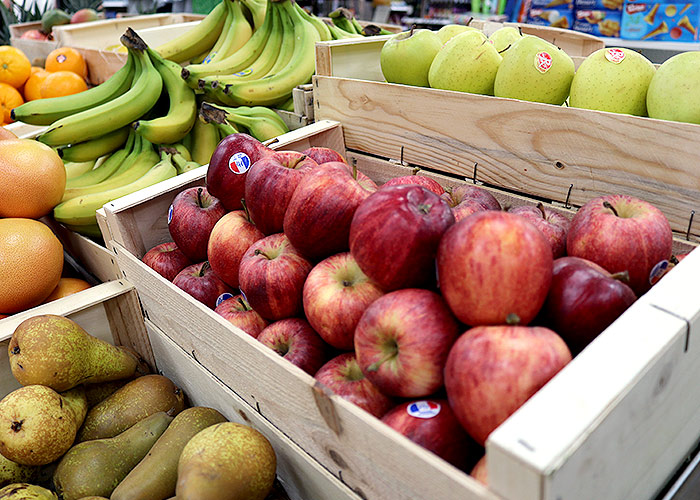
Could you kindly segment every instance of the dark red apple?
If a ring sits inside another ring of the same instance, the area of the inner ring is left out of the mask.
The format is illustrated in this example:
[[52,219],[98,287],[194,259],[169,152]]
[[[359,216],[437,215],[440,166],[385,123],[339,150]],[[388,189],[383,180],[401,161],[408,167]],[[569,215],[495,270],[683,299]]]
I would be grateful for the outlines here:
[[457,339],[449,353],[444,372],[448,400],[463,427],[482,446],[489,434],[514,412],[571,360],[571,355],[564,341],[555,332],[543,327],[507,326],[473,327]]
[[223,301],[215,308],[215,312],[227,320],[232,324],[253,337],[257,338],[259,334],[268,324],[257,312],[253,310],[243,296],[239,294]]
[[570,220],[563,215],[545,207],[541,202],[535,206],[527,205],[510,208],[509,212],[522,216],[535,225],[542,233],[549,242],[552,248],[553,258],[558,258],[566,255],[566,240],[568,231],[571,224]]
[[476,464],[471,470],[470,475],[479,482],[488,487],[488,473],[486,459],[485,454]]
[[354,334],[357,323],[368,306],[383,294],[382,290],[362,272],[350,253],[342,253],[330,257],[322,261],[313,268],[306,279],[303,290],[303,304],[307,319],[312,326],[327,343],[339,349],[350,350],[354,349]]
[[487,210],[492,210],[501,211],[501,206],[497,199],[487,190],[473,184],[461,184],[443,193],[442,198],[446,200],[451,208],[455,208],[463,203],[473,201],[479,202]]
[[351,223],[349,240],[351,253],[364,273],[376,282],[387,292],[403,288],[428,286],[435,282],[435,255],[442,235],[454,222],[454,217],[447,203],[435,194],[420,186],[414,185],[401,185],[382,188],[363,201],[357,209]]
[[447,231],[441,240],[437,258],[437,265],[440,289],[451,310],[460,321],[471,326],[487,325],[518,321],[522,324],[527,324],[534,319],[545,300],[551,282],[553,258],[550,245],[538,230],[524,218],[506,212],[487,211],[474,214],[462,220]]
[[419,185],[440,196],[445,193],[445,190],[438,182],[431,178],[419,175],[410,175],[406,176],[396,177],[387,181],[383,186],[404,185]]
[[213,196],[203,187],[192,187],[180,192],[175,198],[169,210],[168,217],[168,229],[173,240],[189,260],[193,262],[200,262],[207,259],[207,247],[210,234],[215,224],[225,215],[226,210],[219,200]]
[[636,299],[634,292],[623,280],[628,279],[626,272],[616,275],[612,275],[597,264],[577,257],[562,257],[554,261],[552,283],[542,311],[544,321],[565,340],[573,354],[577,354],[626,310]]
[[366,309],[356,327],[354,343],[358,363],[364,374],[385,394],[409,398],[423,397],[432,394],[443,385],[443,369],[447,355],[458,334],[458,325],[441,297],[432,291],[420,289],[403,289],[385,295],[376,300]]
[[207,262],[203,262],[188,266],[181,271],[173,280],[173,284],[185,291],[197,300],[203,303],[212,309],[216,307],[217,298],[224,293],[232,293],[233,290],[215,274]]
[[151,249],[143,256],[142,261],[157,272],[167,280],[172,281],[179,272],[187,266],[191,265],[191,261],[184,255],[174,242],[167,242],[156,246]]
[[352,218],[357,208],[377,187],[373,181],[365,176],[361,177],[343,162],[324,163],[322,168],[311,169],[300,181],[290,200],[284,218],[284,232],[295,247],[306,257],[311,260],[319,260],[331,255],[345,251],[349,248],[349,235]]
[[266,147],[258,140],[247,134],[239,133],[227,136],[220,142],[212,155],[207,171],[206,182],[207,188],[211,194],[219,198],[228,211],[242,209],[241,201],[244,197],[246,176],[251,166],[264,156],[274,154],[274,151]]
[[302,295],[304,283],[313,266],[291,244],[283,232],[263,238],[253,243],[242,257],[239,269],[239,284],[249,303],[263,318],[273,321],[302,314]]
[[242,210],[236,210],[226,214],[217,222],[210,234],[207,251],[208,259],[212,268],[220,278],[233,287],[239,287],[239,267],[242,256],[253,243],[263,238],[264,234],[251,222],[246,212]]
[[465,218],[474,213],[486,211],[490,209],[480,202],[475,200],[467,200],[452,208],[452,211],[456,222],[458,222]]
[[662,260],[670,260],[672,253],[672,232],[668,221],[662,212],[647,202],[627,195],[612,195],[596,198],[588,202],[577,212],[572,221],[567,240],[567,255],[579,257],[595,262],[611,273],[621,272],[627,270],[630,277],[630,286],[639,297],[650,288],[650,274],[654,266]]
[[320,165],[325,163],[334,162],[341,162],[347,164],[346,160],[341,154],[334,150],[329,148],[323,147],[312,147],[300,152],[303,154],[308,156],[313,159],[316,163]]
[[305,320],[298,318],[288,318],[273,323],[260,332],[258,339],[261,343],[272,349],[284,358],[313,376],[325,362],[326,346],[321,338]]
[[331,359],[316,372],[315,378],[326,386],[339,396],[353,403],[376,417],[380,418],[395,405],[393,400],[384,394],[365,377],[356,361],[354,353],[345,353]]

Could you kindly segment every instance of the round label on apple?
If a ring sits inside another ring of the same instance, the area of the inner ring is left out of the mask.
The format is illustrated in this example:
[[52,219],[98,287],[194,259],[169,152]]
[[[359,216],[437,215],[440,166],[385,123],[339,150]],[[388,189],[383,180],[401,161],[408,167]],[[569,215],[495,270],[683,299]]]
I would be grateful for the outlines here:
[[666,273],[668,273],[673,266],[668,260],[662,260],[655,265],[651,270],[649,278],[649,282],[652,286],[658,282]]
[[233,298],[233,295],[231,293],[225,292],[218,297],[216,301],[216,307],[217,307],[223,302],[228,299]]
[[535,54],[535,68],[541,73],[545,73],[551,69],[552,63],[552,57],[548,52],[542,51]]
[[249,169],[251,165],[251,161],[248,155],[242,152],[238,152],[231,156],[228,163],[229,169],[235,174],[242,174],[246,173]]
[[245,302],[248,302],[247,297],[243,290],[239,288],[240,295],[241,295]]
[[616,48],[611,48],[606,50],[605,54],[605,58],[609,61],[613,63],[618,64],[622,62],[625,58],[625,53],[622,49]]
[[173,206],[172,204],[169,208],[167,218],[167,222],[168,226],[171,222],[173,217]]
[[418,401],[410,404],[407,408],[407,412],[409,415],[417,418],[428,419],[432,418],[438,415],[441,409],[441,405],[437,402],[424,400],[425,401]]

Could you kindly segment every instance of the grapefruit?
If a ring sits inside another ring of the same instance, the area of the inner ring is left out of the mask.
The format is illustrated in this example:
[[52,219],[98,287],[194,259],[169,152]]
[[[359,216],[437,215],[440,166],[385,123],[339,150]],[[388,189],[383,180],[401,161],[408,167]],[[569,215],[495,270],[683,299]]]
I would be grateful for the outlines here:
[[65,297],[89,288],[91,285],[82,279],[74,278],[61,278],[57,286],[44,301],[45,303]]

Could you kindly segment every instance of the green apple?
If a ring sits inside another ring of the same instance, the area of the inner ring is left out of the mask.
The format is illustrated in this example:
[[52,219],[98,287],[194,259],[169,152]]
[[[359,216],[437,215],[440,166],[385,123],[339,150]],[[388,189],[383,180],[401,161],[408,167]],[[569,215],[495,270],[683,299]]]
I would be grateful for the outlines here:
[[641,116],[647,116],[646,96],[649,85],[656,71],[654,65],[647,59],[636,51],[624,48],[606,48],[598,50],[586,58],[577,70],[571,85],[569,104],[573,107]]
[[436,56],[430,68],[429,75],[430,86],[434,88],[474,93],[479,94],[493,95],[494,80],[502,59],[500,55],[482,32],[477,30],[470,30],[457,35],[447,42]]
[[574,63],[570,56],[554,45],[538,37],[530,35],[525,35],[513,43],[505,53],[494,82],[494,95],[498,97],[506,97],[535,102],[539,102],[560,105],[566,101],[575,71]]
[[493,44],[497,51],[503,56],[503,52],[523,36],[518,28],[507,26],[499,29],[492,33],[488,38]]
[[657,70],[651,81],[647,94],[647,106],[649,116],[653,118],[700,124],[700,64],[700,52],[692,51],[678,54],[665,61]]
[[440,38],[443,45],[452,38],[458,34],[471,30],[480,31],[476,28],[464,25],[456,24],[448,24],[440,28],[437,33]]
[[436,32],[424,29],[413,30],[399,33],[387,40],[380,53],[380,64],[382,72],[387,82],[426,87],[429,87],[428,72],[432,62],[436,55],[442,48],[442,44]]

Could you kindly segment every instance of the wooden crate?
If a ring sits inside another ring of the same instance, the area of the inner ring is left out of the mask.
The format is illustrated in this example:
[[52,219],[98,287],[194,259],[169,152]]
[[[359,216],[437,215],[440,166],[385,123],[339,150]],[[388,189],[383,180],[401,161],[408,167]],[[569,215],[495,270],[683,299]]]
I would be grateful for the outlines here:
[[252,426],[265,435],[275,450],[278,461],[277,475],[291,500],[329,499],[338,500],[360,500],[357,496],[322,467],[306,453],[244,401],[229,387],[207,370],[191,353],[184,351],[155,326],[143,318],[134,286],[123,280],[102,284],[83,293],[67,297],[33,310],[18,314],[4,320],[0,325],[0,398],[19,387],[10,370],[7,355],[7,345],[16,326],[29,317],[41,314],[59,314],[73,319],[91,334],[111,343],[130,346],[140,353],[158,373],[165,375],[184,391],[190,404],[215,408],[232,421]]
[[[165,215],[176,194],[185,188],[204,184],[204,169],[183,175],[148,192],[105,205],[103,227],[107,226],[120,269],[138,287],[145,315],[187,352],[194,352],[198,360],[333,473],[364,498],[409,500],[414,498],[477,499],[633,498],[650,498],[663,485],[700,434],[700,388],[693,382],[700,369],[700,346],[692,342],[685,353],[686,323],[674,315],[686,317],[694,329],[700,328],[700,304],[692,300],[699,295],[700,252],[694,252],[639,301],[489,438],[486,455],[492,483],[489,491],[462,472],[383,425],[380,421],[322,387],[314,379],[236,328],[143,264],[139,258],[151,247],[170,239]],[[380,184],[393,176],[409,174],[414,167],[346,148],[348,139],[339,123],[319,122],[281,137],[277,148],[301,150],[311,146],[327,146],[344,153],[358,168]],[[466,180],[453,163],[435,162],[421,172],[450,187]],[[534,199],[486,187],[505,205],[535,204]],[[694,246],[678,239],[676,251],[689,251]],[[552,204],[554,209],[571,216],[574,211]]]
[[11,45],[21,50],[27,57],[32,65],[43,67],[46,58],[51,51],[59,47],[58,41],[54,40],[41,40],[21,39],[22,34],[30,30],[41,29],[42,25],[40,21],[14,24],[9,26],[10,38]]

